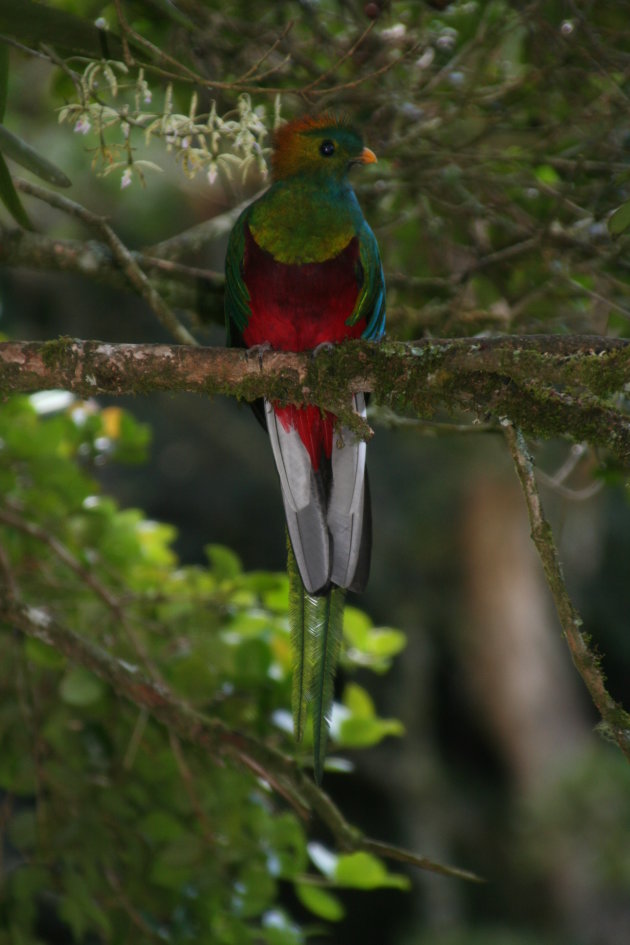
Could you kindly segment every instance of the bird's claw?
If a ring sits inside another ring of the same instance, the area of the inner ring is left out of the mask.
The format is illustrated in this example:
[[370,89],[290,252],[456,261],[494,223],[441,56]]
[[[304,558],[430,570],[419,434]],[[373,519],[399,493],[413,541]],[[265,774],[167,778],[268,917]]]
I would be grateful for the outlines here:
[[331,350],[335,347],[335,343],[328,341],[323,341],[316,346],[311,352],[311,357],[316,358],[322,351],[327,350]]
[[269,341],[249,347],[246,351],[246,356],[248,359],[253,358],[257,358],[258,360],[259,367],[262,371],[264,354],[273,349]]

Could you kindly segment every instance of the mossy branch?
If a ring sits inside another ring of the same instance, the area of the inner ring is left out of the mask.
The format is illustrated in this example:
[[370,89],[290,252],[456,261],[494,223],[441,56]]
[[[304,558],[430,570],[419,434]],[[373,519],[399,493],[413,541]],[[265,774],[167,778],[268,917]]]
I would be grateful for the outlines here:
[[6,393],[64,387],[82,396],[177,391],[227,395],[250,401],[262,396],[286,402],[315,403],[337,414],[361,436],[371,436],[369,426],[351,412],[350,392],[360,390],[373,392],[381,404],[429,419],[437,409],[510,419],[531,436],[546,438],[562,435],[608,449],[624,463],[630,462],[630,418],[615,396],[630,380],[630,344],[624,340],[587,336],[549,336],[536,336],[373,343],[348,342],[316,355],[271,351],[253,354],[240,350],[170,345],[111,344],[65,338],[48,342],[0,343],[0,389]]

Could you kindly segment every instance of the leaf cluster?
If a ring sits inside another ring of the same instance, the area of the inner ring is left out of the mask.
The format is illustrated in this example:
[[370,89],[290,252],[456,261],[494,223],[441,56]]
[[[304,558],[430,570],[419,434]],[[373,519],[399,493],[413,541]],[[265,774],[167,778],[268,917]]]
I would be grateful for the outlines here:
[[[217,764],[199,749],[186,749],[142,709],[118,699],[104,682],[41,641],[22,637],[6,623],[0,628],[4,653],[0,675],[0,786],[8,864],[0,922],[19,942],[35,942],[38,925],[52,912],[64,925],[69,940],[136,941],[139,933],[149,941],[265,942],[286,945],[303,941],[303,932],[277,900],[288,883],[310,915],[335,921],[344,913],[333,887],[368,888],[403,883],[365,852],[359,868],[350,855],[335,859],[335,870],[309,866],[306,829],[296,813],[283,807],[266,783],[232,764]],[[45,613],[182,696],[189,704],[229,725],[290,749],[293,739],[283,733],[291,677],[286,576],[264,572],[244,573],[235,554],[220,546],[209,546],[207,567],[181,567],[171,547],[175,531],[103,496],[92,476],[94,466],[113,459],[138,462],[147,447],[147,430],[118,408],[103,408],[56,393],[7,400],[0,408],[0,576],[4,592],[29,607],[32,614]],[[339,747],[363,747],[402,730],[398,722],[379,719],[365,690],[353,682],[346,687],[333,735]],[[374,628],[366,616],[353,610],[348,620],[345,667],[368,666],[382,672],[405,641],[399,632]]]

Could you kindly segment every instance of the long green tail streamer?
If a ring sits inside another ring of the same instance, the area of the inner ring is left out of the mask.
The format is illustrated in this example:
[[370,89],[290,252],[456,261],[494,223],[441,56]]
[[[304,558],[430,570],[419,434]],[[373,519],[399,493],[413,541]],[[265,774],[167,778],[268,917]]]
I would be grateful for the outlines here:
[[307,593],[302,582],[291,546],[288,541],[289,609],[289,619],[294,663],[292,697],[293,722],[296,740],[301,741],[304,733],[308,704],[312,704],[313,730],[314,773],[316,782],[320,784],[322,779],[334,691],[334,680],[342,639],[345,590],[334,586],[326,595],[312,596]]
[[287,532],[287,547],[288,557],[287,566],[289,581],[289,621],[293,659],[292,704],[294,733],[297,742],[301,742],[304,734],[310,688],[310,681],[313,663],[313,656],[308,649],[311,639],[308,630],[307,616],[308,604],[307,595],[299,573],[296,561]]

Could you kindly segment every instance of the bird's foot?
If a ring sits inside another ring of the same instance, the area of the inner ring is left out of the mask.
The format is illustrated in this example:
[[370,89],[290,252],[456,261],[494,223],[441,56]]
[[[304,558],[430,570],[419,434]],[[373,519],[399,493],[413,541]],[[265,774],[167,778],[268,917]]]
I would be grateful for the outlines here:
[[253,358],[257,358],[259,367],[262,371],[264,354],[273,349],[272,346],[268,341],[260,344],[254,345],[246,349],[246,356],[248,359]]
[[311,353],[311,357],[314,358],[318,356],[322,351],[326,350],[330,350],[335,347],[335,343],[329,341],[325,341],[320,343],[313,349]]

